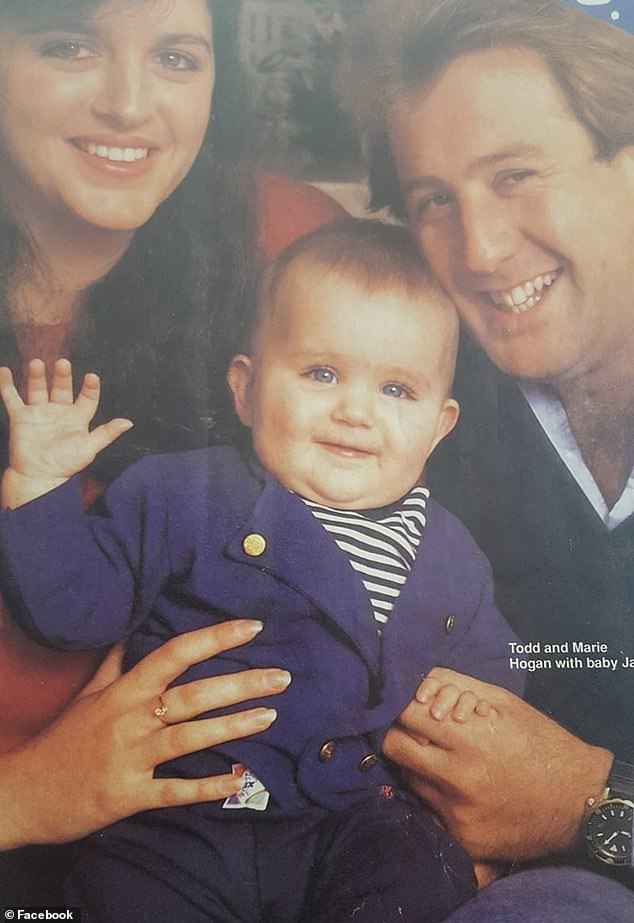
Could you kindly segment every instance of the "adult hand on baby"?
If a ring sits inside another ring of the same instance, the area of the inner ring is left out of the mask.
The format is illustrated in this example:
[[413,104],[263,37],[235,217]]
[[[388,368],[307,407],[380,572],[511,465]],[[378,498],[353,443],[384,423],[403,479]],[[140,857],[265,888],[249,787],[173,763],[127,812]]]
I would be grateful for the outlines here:
[[79,393],[74,400],[71,363],[63,358],[55,363],[50,393],[44,363],[36,358],[29,363],[26,385],[26,402],[22,400],[13,382],[11,371],[7,368],[0,368],[0,392],[8,413],[10,426],[9,465],[4,475],[2,484],[3,506],[19,506],[65,482],[68,478],[88,466],[100,452],[134,424],[127,419],[114,419],[90,431],[89,427],[98,407],[100,388],[99,377],[91,373],[85,376]]
[[[261,623],[238,620],[180,635],[147,656],[128,673],[118,678],[120,651],[115,650],[87,689],[56,722],[22,748],[0,757],[0,850],[29,844],[68,842],[142,810],[220,799],[238,791],[241,782],[231,774],[199,779],[154,779],[153,774],[156,765],[183,755],[265,730],[276,718],[274,709],[254,708],[220,717],[190,720],[204,712],[285,691],[291,678],[284,670],[258,669],[200,680],[167,689],[168,685],[192,664],[249,641],[256,635]],[[154,711],[162,701],[166,710],[161,720]]]
[[443,685],[454,683],[460,688],[466,681],[476,697],[490,704],[489,715],[464,723],[453,720],[439,721],[430,714],[430,702],[412,701],[387,736],[383,747],[386,755],[405,769],[410,788],[429,804],[474,860],[508,862],[523,861],[565,851],[575,845],[587,798],[601,794],[613,759],[608,751],[588,745],[508,691],[440,667],[431,672]]
[[[438,721],[450,718],[461,723],[465,722],[474,716],[488,717],[490,713],[490,704],[484,699],[479,699],[470,685],[471,677],[436,668],[431,671],[420,684],[416,692],[415,700],[423,704],[429,704],[429,714]],[[443,671],[447,673],[448,677],[442,678]],[[465,681],[461,683],[457,682],[458,678]]]

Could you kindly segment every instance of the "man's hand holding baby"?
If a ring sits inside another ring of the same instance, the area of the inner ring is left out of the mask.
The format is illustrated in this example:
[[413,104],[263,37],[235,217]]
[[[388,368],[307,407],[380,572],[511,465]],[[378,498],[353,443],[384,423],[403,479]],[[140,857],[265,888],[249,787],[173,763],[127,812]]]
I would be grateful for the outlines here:
[[10,428],[9,465],[2,478],[2,508],[16,508],[59,486],[91,463],[96,455],[133,426],[132,421],[125,419],[115,419],[90,430],[90,424],[97,410],[100,392],[100,383],[97,374],[86,374],[76,399],[73,394],[72,369],[69,360],[61,359],[55,363],[49,391],[44,363],[37,358],[29,363],[25,386],[26,400],[22,399],[14,384],[11,370],[0,367],[0,392],[8,414]]

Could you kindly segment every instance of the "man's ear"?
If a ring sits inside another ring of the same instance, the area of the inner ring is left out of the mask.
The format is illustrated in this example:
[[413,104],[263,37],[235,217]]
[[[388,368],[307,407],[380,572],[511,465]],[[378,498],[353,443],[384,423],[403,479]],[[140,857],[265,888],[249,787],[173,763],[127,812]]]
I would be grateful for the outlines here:
[[630,194],[634,194],[634,145],[625,145],[617,151],[610,164],[614,169],[620,170],[629,190]]
[[434,439],[430,450],[430,454],[439,442],[452,431],[457,423],[460,412],[460,408],[458,402],[452,398],[447,398],[440,413]]
[[236,413],[241,423],[245,426],[250,427],[252,418],[252,398],[253,367],[251,358],[245,355],[237,354],[231,361],[227,375],[227,383],[232,393]]

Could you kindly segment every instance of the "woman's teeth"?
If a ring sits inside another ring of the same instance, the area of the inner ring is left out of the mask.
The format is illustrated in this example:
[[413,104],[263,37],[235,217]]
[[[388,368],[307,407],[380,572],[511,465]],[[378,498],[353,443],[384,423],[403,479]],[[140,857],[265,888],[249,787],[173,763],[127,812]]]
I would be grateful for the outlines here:
[[146,158],[149,153],[149,148],[114,147],[110,147],[103,145],[99,145],[92,142],[86,142],[79,145],[85,152],[94,156],[114,162],[132,162]]
[[489,292],[489,297],[495,305],[511,313],[522,313],[536,306],[542,299],[544,289],[548,289],[555,281],[559,274],[559,269],[536,277],[509,290]]

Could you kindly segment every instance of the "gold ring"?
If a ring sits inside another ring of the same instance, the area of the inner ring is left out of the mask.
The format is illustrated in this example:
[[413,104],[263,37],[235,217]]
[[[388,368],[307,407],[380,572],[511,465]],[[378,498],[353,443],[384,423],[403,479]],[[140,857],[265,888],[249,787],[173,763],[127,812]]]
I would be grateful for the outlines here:
[[163,700],[162,694],[158,696],[159,704],[153,711],[154,716],[160,720],[163,724],[167,725],[170,723],[164,719],[168,711],[168,709]]

